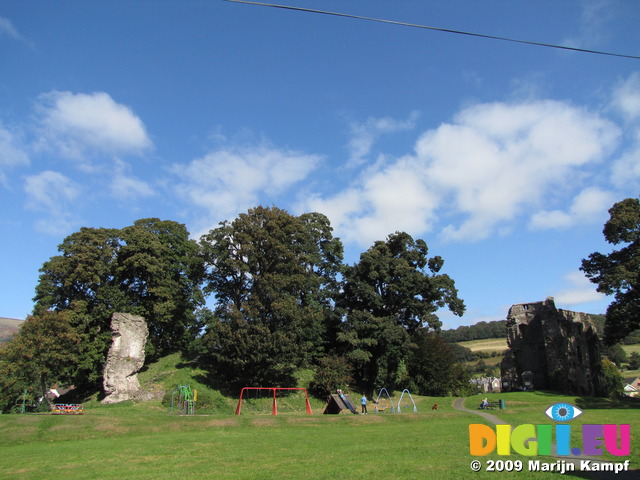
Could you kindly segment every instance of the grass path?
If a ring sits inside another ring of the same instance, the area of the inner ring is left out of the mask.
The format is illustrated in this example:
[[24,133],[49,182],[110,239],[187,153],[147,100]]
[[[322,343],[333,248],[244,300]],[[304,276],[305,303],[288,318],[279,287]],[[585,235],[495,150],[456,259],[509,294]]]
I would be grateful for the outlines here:
[[498,417],[494,415],[489,413],[485,410],[470,410],[464,406],[465,398],[456,398],[453,404],[454,408],[461,411],[464,411],[478,415],[482,417],[487,421],[495,425],[509,424]]

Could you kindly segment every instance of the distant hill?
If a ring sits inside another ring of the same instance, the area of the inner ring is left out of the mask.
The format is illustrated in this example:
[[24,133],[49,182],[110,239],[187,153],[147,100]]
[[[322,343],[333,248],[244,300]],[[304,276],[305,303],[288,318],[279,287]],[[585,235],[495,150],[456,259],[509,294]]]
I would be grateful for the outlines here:
[[0,317],[0,343],[8,342],[19,330],[23,322],[23,320],[2,317]]
[[[507,337],[506,326],[506,320],[486,322],[482,321],[470,326],[461,326],[455,329],[443,330],[440,334],[446,342],[451,343]],[[593,314],[588,314],[591,321],[594,325],[599,335],[602,336],[604,331],[605,315]]]
[[466,341],[478,340],[494,338],[507,338],[506,327],[506,320],[486,322],[482,321],[472,326],[461,326],[455,329],[445,330],[441,332],[442,338],[447,342],[452,343]]
[[588,314],[589,318],[589,319],[595,328],[599,336],[602,337],[604,334],[604,329],[606,318],[606,316],[602,314]]

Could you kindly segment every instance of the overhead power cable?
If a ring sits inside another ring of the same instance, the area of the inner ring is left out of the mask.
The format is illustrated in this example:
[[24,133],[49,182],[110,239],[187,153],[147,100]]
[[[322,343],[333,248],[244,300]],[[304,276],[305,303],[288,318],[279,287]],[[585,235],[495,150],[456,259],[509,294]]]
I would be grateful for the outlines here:
[[335,16],[376,22],[429,30],[469,36],[510,42],[538,46],[573,51],[577,52],[619,57],[631,59],[640,60],[640,56],[622,54],[610,52],[593,50],[546,43],[523,40],[469,32],[445,28],[403,22],[344,13],[319,10],[292,6],[249,1],[243,0],[223,0],[228,2],[283,9],[318,14]]

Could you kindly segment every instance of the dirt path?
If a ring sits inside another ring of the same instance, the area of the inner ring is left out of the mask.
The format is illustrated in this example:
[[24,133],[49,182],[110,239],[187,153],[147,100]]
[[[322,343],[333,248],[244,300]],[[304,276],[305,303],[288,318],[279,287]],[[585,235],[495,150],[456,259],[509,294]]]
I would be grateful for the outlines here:
[[472,410],[464,407],[465,398],[457,398],[454,402],[454,408],[458,410],[473,413],[481,416],[490,422],[497,425],[509,424],[503,421],[498,417],[489,413],[485,410],[478,410],[480,409]]
[[[601,462],[596,458],[573,456],[559,456],[553,455],[552,458],[561,459],[576,465],[575,475],[600,480],[638,480],[640,477],[640,470],[634,470],[617,473],[604,471],[598,472],[578,472],[580,461],[588,459],[594,462]],[[452,406],[458,410],[475,414],[480,416],[489,422],[495,425],[510,425],[506,422],[495,415],[491,414],[484,410],[474,409],[476,410],[469,409],[464,406],[465,398],[456,398]],[[566,475],[570,475],[574,472],[567,472]],[[555,443],[551,446],[555,450]],[[623,461],[629,458],[624,458]]]

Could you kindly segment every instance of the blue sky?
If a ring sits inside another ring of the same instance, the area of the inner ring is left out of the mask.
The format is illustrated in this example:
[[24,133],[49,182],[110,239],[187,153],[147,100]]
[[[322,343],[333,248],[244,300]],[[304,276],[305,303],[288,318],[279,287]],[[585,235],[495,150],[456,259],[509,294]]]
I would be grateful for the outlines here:
[[[54,254],[65,236],[83,227],[123,227],[140,218],[156,217],[185,223],[194,238],[256,205],[276,205],[296,214],[314,210],[328,215],[351,263],[374,242],[398,230],[426,240],[432,255],[441,255],[468,308],[463,318],[441,314],[446,328],[505,318],[509,305],[555,297],[558,307],[601,314],[609,303],[579,272],[580,261],[594,251],[610,251],[601,234],[612,203],[640,194],[640,60],[585,54],[359,20],[211,0],[115,1],[0,1],[0,316],[23,318],[30,313],[39,267]],[[635,1],[480,1],[286,0],[290,5],[588,49],[640,55],[640,7]]]

